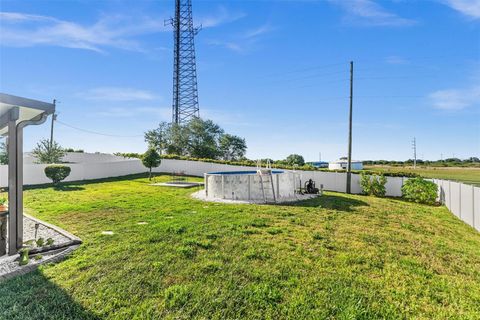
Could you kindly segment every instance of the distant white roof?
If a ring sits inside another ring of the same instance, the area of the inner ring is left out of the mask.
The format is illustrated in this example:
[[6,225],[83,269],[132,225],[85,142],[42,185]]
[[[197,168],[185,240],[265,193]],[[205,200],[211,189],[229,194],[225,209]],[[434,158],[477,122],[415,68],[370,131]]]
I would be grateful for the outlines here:
[[54,113],[55,109],[55,105],[53,103],[49,103],[15,96],[2,93],[0,93],[0,135],[5,134],[8,130],[8,122],[10,119],[10,111],[18,110],[18,118],[16,121],[17,124],[23,121],[35,120],[43,114],[50,114]]
[[[332,161],[328,163],[335,164],[333,163],[341,164],[346,163],[349,161],[345,160],[335,160],[337,161]],[[363,163],[363,161],[357,160],[351,160],[352,163]]]

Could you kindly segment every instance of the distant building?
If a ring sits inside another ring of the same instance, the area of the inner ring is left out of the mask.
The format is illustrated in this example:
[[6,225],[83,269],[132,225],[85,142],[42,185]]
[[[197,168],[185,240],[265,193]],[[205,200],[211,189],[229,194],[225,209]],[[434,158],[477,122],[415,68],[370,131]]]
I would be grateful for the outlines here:
[[[348,161],[343,159],[341,159],[339,160],[330,162],[328,165],[329,170],[346,170],[347,168]],[[353,160],[351,162],[352,170],[363,170],[363,161]]]
[[317,161],[315,162],[310,162],[306,163],[309,164],[316,168],[327,168],[329,167],[329,163],[324,161]]

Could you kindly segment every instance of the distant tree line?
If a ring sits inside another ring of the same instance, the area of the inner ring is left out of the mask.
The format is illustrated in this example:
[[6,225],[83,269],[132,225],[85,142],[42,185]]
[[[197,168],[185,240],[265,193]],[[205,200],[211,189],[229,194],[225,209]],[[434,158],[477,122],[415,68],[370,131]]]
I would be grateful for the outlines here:
[[[416,162],[418,165],[431,166],[443,167],[464,166],[480,166],[480,158],[476,157],[470,157],[466,159],[461,159],[451,157],[453,158],[449,158],[441,160],[427,160],[417,159]],[[377,165],[400,166],[409,166],[413,165],[414,161],[413,159],[409,159],[405,161],[373,160],[368,160],[362,161],[366,165]]]

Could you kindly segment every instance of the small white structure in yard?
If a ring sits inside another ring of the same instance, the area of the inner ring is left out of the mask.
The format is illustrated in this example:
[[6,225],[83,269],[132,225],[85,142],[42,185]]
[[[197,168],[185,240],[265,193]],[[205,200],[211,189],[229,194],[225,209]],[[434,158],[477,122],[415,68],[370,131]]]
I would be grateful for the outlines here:
[[[340,160],[329,162],[328,170],[347,170],[348,162],[347,160],[341,159]],[[351,162],[352,170],[363,170],[363,161],[353,160]]]

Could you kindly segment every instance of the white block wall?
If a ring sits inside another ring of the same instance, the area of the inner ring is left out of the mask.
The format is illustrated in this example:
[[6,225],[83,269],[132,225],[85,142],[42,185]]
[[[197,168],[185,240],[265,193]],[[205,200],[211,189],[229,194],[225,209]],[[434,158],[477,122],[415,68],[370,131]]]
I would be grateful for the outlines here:
[[[452,181],[432,179],[439,187],[439,198],[454,215],[476,229],[480,231],[480,188]],[[66,181],[76,181],[115,177],[146,172],[147,170],[138,159],[113,159],[103,155],[91,156],[84,162],[67,164],[73,169]],[[239,166],[193,161],[163,159],[161,165],[152,171],[157,172],[183,172],[188,175],[203,177],[204,173],[222,171],[255,170],[255,167]],[[340,192],[346,192],[346,173],[325,172],[317,171],[298,171],[302,184],[309,179],[314,179],[318,188],[322,183],[324,190]],[[51,183],[44,173],[45,164],[24,163],[24,185],[31,185]],[[398,197],[402,196],[401,187],[407,178],[397,177],[387,177],[386,191],[388,196]],[[0,187],[8,187],[8,166],[0,164]],[[358,194],[362,191],[360,185],[360,176],[352,173],[352,193]]]

